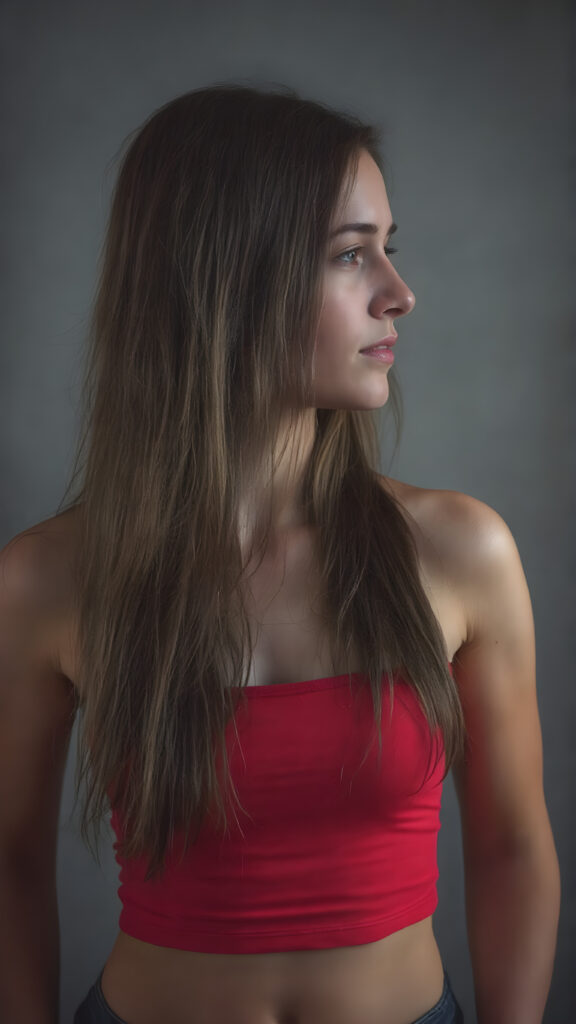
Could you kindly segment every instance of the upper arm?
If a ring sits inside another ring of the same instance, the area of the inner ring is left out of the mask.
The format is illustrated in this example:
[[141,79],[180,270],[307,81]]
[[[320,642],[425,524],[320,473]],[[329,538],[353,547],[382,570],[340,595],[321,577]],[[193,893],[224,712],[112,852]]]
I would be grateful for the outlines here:
[[53,611],[59,600],[52,592],[51,571],[54,555],[42,536],[24,532],[13,539],[0,553],[0,858],[3,864],[20,871],[53,872],[55,866],[58,820],[62,783],[75,708],[74,691],[71,682],[58,670]]
[[467,859],[481,858],[521,849],[544,840],[548,842],[551,832],[544,796],[542,741],[536,690],[534,622],[529,592],[516,544],[505,521],[487,505],[468,496],[452,493],[449,521],[452,565],[464,608],[467,627],[467,638],[453,658],[453,674],[460,694],[467,731],[466,754],[452,769],[461,815],[464,852]]

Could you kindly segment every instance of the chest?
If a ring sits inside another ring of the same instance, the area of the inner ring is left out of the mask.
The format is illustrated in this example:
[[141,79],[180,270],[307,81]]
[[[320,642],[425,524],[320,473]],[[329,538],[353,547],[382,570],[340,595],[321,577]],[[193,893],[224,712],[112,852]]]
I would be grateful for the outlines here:
[[[267,553],[260,563],[250,567],[245,580],[245,600],[251,624],[253,651],[249,685],[266,685],[321,678],[357,670],[360,664],[358,652],[352,651],[348,665],[333,665],[327,625],[327,606],[313,539],[309,531],[301,530]],[[438,572],[434,564],[421,552],[420,577],[426,594],[443,633],[450,661],[463,640],[463,614],[456,595]]]
[[[357,670],[360,663],[358,652],[352,651],[348,665],[333,664],[329,639],[327,607],[313,536],[309,530],[303,528],[295,531],[267,551],[263,557],[248,567],[244,581],[244,598],[250,621],[253,652],[248,685],[268,685],[322,678]],[[432,554],[421,544],[419,549],[420,577],[427,596],[444,636],[449,660],[463,643],[466,631],[464,611],[457,594],[439,568]],[[67,616],[57,636],[61,671],[71,679],[78,678],[77,632],[73,616]]]
[[332,674],[327,628],[326,605],[321,577],[311,537],[303,530],[299,530],[275,545],[255,564],[249,566],[244,578],[244,599],[250,622],[253,651],[249,685],[265,685],[298,681]]

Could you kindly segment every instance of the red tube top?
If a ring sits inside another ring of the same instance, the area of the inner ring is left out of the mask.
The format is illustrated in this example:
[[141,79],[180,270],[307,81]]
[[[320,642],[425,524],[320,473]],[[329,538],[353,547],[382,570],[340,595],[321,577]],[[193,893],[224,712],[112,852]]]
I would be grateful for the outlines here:
[[[231,770],[239,797],[249,817],[236,810],[244,836],[231,814],[227,837],[204,822],[197,841],[180,864],[182,836],[171,846],[163,875],[145,883],[146,858],[123,861],[114,847],[120,868],[121,931],[155,945],[208,953],[252,953],[329,948],[373,942],[432,914],[437,904],[437,850],[444,756],[441,732],[432,735],[413,689],[395,676],[393,715],[390,722],[388,684],[382,687],[382,757],[380,771],[371,692],[367,684],[352,694],[348,674],[309,681],[246,687],[247,702],[236,714],[240,750],[230,721],[225,734]],[[122,822],[113,808],[111,822],[118,840],[122,834]],[[363,767],[359,767],[370,740],[373,745]]]

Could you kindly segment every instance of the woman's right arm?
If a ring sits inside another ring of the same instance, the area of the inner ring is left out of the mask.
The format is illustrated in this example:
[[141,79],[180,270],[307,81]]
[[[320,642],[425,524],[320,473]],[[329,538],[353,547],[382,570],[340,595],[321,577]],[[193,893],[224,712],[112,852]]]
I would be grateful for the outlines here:
[[63,778],[74,715],[74,693],[71,681],[58,670],[57,624],[62,607],[61,570],[55,545],[41,531],[19,533],[0,553],[0,1020],[14,1024],[58,1024],[59,1004],[59,929],[56,883],[56,861],[59,812]]

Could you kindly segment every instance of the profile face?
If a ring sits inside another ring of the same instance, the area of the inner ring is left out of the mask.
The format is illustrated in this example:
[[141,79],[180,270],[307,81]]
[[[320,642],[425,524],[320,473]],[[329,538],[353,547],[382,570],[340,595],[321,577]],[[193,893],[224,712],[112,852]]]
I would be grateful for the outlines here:
[[410,312],[415,304],[414,294],[398,274],[386,250],[393,221],[383,178],[376,163],[366,150],[360,154],[356,179],[347,203],[331,226],[331,233],[345,225],[375,225],[375,232],[356,227],[331,236],[328,246],[323,282],[323,302],[315,341],[313,363],[313,403],[316,408],[335,409],[373,409],[384,405],[389,396],[388,377],[394,350],[387,353],[374,347],[396,332],[394,321]]

